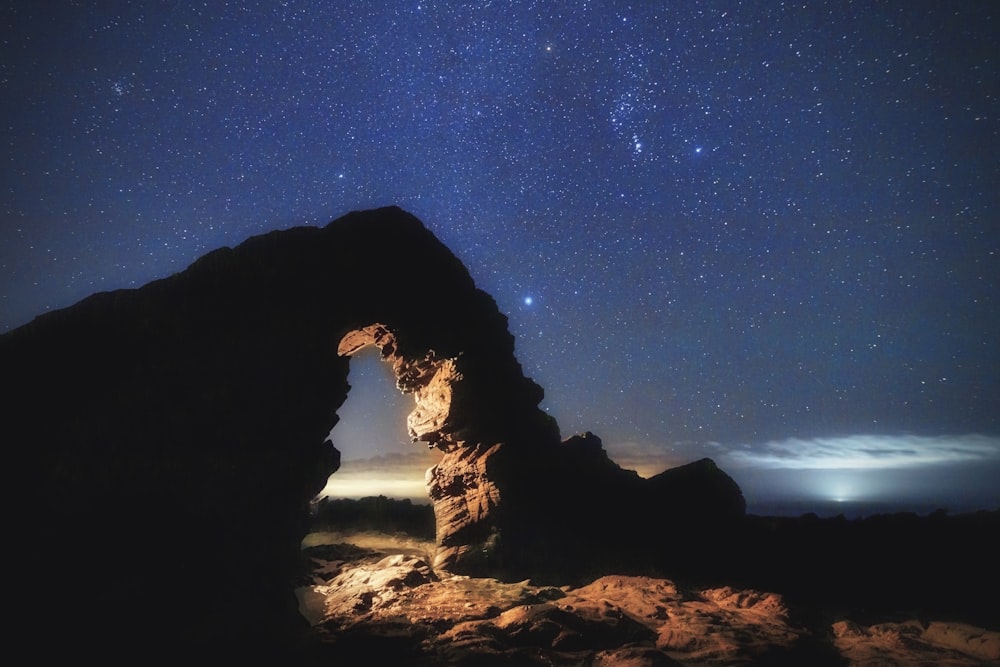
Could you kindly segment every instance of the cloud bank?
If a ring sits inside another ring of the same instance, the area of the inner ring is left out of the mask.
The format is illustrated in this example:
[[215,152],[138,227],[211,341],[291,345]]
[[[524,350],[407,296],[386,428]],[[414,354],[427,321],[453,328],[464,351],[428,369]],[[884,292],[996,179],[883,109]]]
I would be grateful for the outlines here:
[[[1000,508],[1000,436],[976,434],[950,435],[885,435],[857,434],[848,436],[782,439],[753,445],[732,446],[714,442],[697,444],[679,442],[667,447],[632,442],[608,443],[608,452],[615,461],[647,478],[665,469],[708,455],[738,482],[752,512],[767,514],[813,511],[833,513],[831,502],[838,505],[836,512],[845,512],[843,503],[889,503],[897,510],[933,507],[945,507],[961,511]],[[772,503],[798,503],[783,509]],[[874,506],[864,505],[865,512]]]
[[768,442],[759,446],[728,450],[720,456],[721,462],[741,466],[786,469],[814,469],[875,470],[943,465],[976,462],[1000,462],[1000,437],[976,434],[941,436],[896,435],[862,435],[806,439],[796,438]]
[[[635,470],[645,478],[708,455],[739,483],[750,505],[773,501],[832,502],[891,501],[916,507],[932,503],[936,506],[970,510],[1000,507],[1000,436],[974,434],[939,436],[857,434],[838,437],[792,438],[750,446],[733,447],[714,442],[700,444],[681,442],[668,446],[630,441],[605,443],[610,457],[624,468]],[[341,470],[331,476],[321,495],[355,498],[377,495],[409,499],[420,504],[429,502],[424,484],[425,471],[439,460],[439,452],[415,449],[408,452],[344,461]]]

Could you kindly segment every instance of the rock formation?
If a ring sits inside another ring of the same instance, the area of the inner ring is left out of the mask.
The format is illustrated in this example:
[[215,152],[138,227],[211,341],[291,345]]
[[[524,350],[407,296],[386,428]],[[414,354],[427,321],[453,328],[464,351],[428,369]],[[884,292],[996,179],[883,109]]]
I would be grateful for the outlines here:
[[[558,427],[538,406],[543,391],[522,373],[505,319],[490,296],[476,288],[466,269],[417,219],[396,208],[350,214],[324,227],[272,232],[208,254],[180,273],[137,289],[98,294],[0,337],[0,363],[13,394],[5,409],[10,471],[25,482],[14,532],[23,548],[15,562],[35,586],[20,615],[41,625],[67,593],[84,608],[63,637],[81,655],[89,648],[106,654],[120,637],[163,639],[176,648],[212,643],[264,648],[292,643],[301,629],[291,590],[310,501],[339,464],[339,453],[326,439],[348,392],[349,354],[375,344],[417,406],[407,421],[411,436],[446,452],[440,464],[428,472],[427,485],[438,518],[436,569],[514,577],[587,567],[569,556],[599,529],[600,557],[611,560],[652,545],[635,539],[635,528],[650,528],[663,540],[681,517],[717,527],[744,511],[737,486],[712,464],[700,463],[677,478],[645,481],[613,464],[590,434],[560,442]],[[81,570],[71,583],[62,578],[67,557]],[[702,497],[678,510],[680,497],[690,492]]]
[[646,576],[605,575],[580,586],[537,586],[528,581],[504,583],[494,579],[434,573],[420,554],[398,554],[387,541],[383,551],[357,549],[347,553],[345,543],[309,549],[314,565],[311,581],[299,591],[312,600],[310,609],[320,640],[330,647],[330,662],[370,662],[417,665],[665,665],[802,665],[945,664],[955,666],[994,665],[1000,658],[1000,633],[963,623],[898,616],[891,621],[858,623],[839,612],[795,609],[779,594],[729,586],[693,588],[671,580]]

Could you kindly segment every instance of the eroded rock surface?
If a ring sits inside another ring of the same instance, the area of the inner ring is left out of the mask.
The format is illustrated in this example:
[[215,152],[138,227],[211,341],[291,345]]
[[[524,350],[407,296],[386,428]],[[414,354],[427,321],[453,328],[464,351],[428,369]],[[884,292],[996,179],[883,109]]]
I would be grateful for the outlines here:
[[[455,575],[434,576],[425,561],[402,555],[340,563],[335,576],[312,586],[326,603],[316,623],[333,658],[405,656],[410,665],[633,665],[637,666],[790,664],[799,665],[883,665],[940,664],[961,667],[996,663],[1000,658],[998,633],[959,623],[904,621],[864,626],[836,614],[800,614],[790,610],[781,594],[732,587],[692,588],[667,579],[644,576],[605,575],[581,586],[548,587]],[[323,561],[316,561],[317,572],[322,572]]]
[[939,621],[924,623],[914,619],[901,622],[886,622],[865,626],[850,620],[838,621],[832,625],[836,647],[853,664],[865,665],[888,664],[907,665],[911,664],[944,665],[955,667],[1000,664],[1000,633],[990,631],[960,623]]

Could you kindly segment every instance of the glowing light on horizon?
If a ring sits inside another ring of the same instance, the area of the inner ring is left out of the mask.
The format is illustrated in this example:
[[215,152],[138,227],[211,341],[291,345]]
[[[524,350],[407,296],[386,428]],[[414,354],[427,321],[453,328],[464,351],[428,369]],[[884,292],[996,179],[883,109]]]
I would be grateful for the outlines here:
[[952,436],[888,436],[863,434],[850,436],[807,439],[794,438],[766,443],[755,450],[729,450],[724,457],[737,464],[769,468],[827,470],[873,470],[980,461],[1000,461],[1000,437],[975,434]]
[[400,479],[380,476],[376,473],[366,473],[362,475],[341,475],[337,473],[329,478],[326,485],[319,495],[321,497],[344,498],[359,498],[382,495],[392,498],[408,498],[415,501],[430,502],[424,482],[422,477]]

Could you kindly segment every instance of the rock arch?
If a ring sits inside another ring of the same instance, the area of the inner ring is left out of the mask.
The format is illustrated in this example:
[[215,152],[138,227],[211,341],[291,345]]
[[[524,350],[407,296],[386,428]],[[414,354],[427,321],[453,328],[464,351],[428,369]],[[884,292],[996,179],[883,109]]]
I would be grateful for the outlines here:
[[[492,298],[476,288],[466,269],[416,218],[394,207],[350,214],[323,228],[297,228],[262,235],[202,257],[183,272],[136,289],[97,294],[69,308],[51,313],[0,337],[0,359],[8,385],[15,388],[5,411],[10,466],[27,482],[16,498],[21,510],[14,530],[21,543],[34,545],[17,563],[39,591],[24,600],[26,618],[46,618],[48,600],[60,598],[67,549],[75,568],[88,573],[74,587],[88,607],[73,641],[105,650],[111,640],[101,627],[118,627],[118,633],[147,637],[153,626],[183,642],[286,639],[298,620],[291,593],[308,504],[339,465],[339,453],[325,440],[347,395],[347,362],[337,344],[355,337],[391,331],[398,381],[426,396],[411,425],[416,435],[442,448],[558,440],[558,429],[537,407],[543,392],[523,374],[513,355],[513,340]],[[476,550],[477,539],[497,532],[496,516],[487,504],[474,511],[452,477],[442,492],[458,508],[444,514],[464,517],[442,536],[450,545],[438,564],[462,569],[461,554]],[[446,412],[430,408],[443,392],[452,392]],[[157,581],[155,600],[139,581]]]
[[[326,441],[347,394],[347,355],[367,344],[379,345],[402,387],[418,399],[408,424],[412,435],[446,452],[427,480],[439,530],[435,566],[460,572],[509,576],[564,569],[579,540],[597,522],[602,545],[622,553],[639,519],[621,508],[651,501],[650,493],[664,484],[645,484],[607,459],[598,440],[589,434],[560,444],[558,426],[538,407],[543,390],[523,375],[506,322],[490,296],[476,288],[464,265],[415,218],[396,207],[349,214],[320,229],[303,227],[266,234],[205,255],[183,272],[134,290],[101,293],[0,336],[0,363],[13,394],[6,407],[8,465],[25,484],[18,494],[14,539],[23,546],[13,565],[34,587],[20,602],[20,616],[44,626],[52,601],[64,597],[67,560],[81,575],[72,582],[73,597],[83,605],[64,642],[76,655],[122,648],[116,637],[159,645],[165,635],[178,651],[208,644],[258,649],[294,645],[303,630],[291,591],[298,569],[298,546],[306,527],[308,504],[339,465],[339,453]],[[722,513],[742,512],[742,497],[736,487]]]

